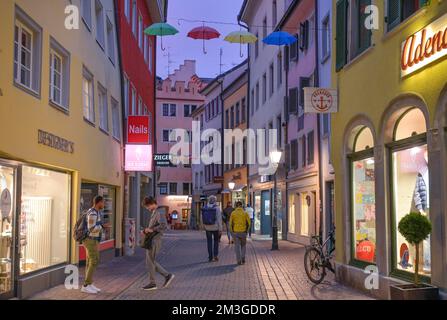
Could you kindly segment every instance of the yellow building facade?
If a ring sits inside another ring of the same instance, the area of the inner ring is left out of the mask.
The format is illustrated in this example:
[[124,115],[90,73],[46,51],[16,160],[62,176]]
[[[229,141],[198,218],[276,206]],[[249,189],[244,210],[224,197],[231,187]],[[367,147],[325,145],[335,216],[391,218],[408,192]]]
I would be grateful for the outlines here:
[[[447,226],[447,164],[446,160],[447,92],[447,1],[371,1],[378,8],[377,25],[371,32],[361,25],[366,19],[356,1],[340,0],[333,1],[334,23],[333,49],[336,54],[333,67],[333,85],[339,91],[339,112],[332,117],[332,157],[335,170],[336,246],[337,278],[381,298],[388,298],[389,285],[410,280],[414,272],[414,248],[399,234],[397,226],[401,218],[411,212],[419,212],[430,217],[433,225],[432,235],[421,246],[420,272],[424,280],[444,290],[447,288],[447,275],[445,271],[447,260],[447,240],[445,231]],[[370,273],[364,271],[369,265],[379,273],[378,287],[371,288],[365,285],[365,279]]]
[[[0,296],[28,297],[36,292],[64,281],[66,264],[76,264],[85,258],[85,252],[72,238],[72,229],[81,211],[91,206],[93,197],[98,194],[105,196],[106,206],[103,216],[105,230],[101,244],[102,256],[120,254],[122,247],[122,197],[123,189],[120,67],[119,65],[113,1],[5,0],[0,2],[0,120],[0,190],[2,211],[0,261]],[[75,9],[70,4],[78,7],[79,21]],[[71,15],[68,27],[64,22]],[[69,29],[78,23],[79,29]]]

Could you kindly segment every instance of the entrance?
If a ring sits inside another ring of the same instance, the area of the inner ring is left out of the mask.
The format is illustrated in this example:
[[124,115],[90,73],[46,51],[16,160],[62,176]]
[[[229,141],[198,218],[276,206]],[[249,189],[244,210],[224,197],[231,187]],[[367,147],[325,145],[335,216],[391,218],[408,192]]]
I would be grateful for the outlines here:
[[270,190],[266,190],[268,191],[262,191],[261,196],[261,234],[264,235],[271,235],[272,227],[271,206],[271,199]]
[[16,274],[15,269],[15,257],[14,252],[15,234],[16,236],[15,228],[16,224],[15,219],[16,168],[5,166],[0,162],[0,211],[1,215],[0,228],[0,299],[6,299],[14,296],[14,283]]

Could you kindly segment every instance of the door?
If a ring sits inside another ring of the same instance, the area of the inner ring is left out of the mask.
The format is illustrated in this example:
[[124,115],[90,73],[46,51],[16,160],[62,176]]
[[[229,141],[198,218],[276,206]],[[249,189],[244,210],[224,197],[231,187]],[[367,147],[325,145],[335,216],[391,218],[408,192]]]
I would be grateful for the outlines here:
[[270,190],[266,190],[268,191],[262,191],[261,196],[261,234],[264,235],[271,235],[272,227],[272,221],[271,210],[272,208],[271,203],[271,199]]
[[5,166],[0,162],[0,211],[1,215],[0,226],[0,299],[13,297],[16,272],[15,260],[16,258],[15,252],[16,222],[16,214],[15,210],[16,206],[16,168]]

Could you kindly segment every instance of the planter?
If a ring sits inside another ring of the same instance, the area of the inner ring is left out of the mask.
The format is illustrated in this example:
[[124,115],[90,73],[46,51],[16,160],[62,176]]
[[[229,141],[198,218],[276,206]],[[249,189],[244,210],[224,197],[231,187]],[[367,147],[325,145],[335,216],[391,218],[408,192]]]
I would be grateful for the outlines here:
[[396,285],[390,286],[390,296],[391,300],[439,300],[439,289],[433,286],[425,284],[421,284],[417,286],[414,284],[406,284],[404,285]]

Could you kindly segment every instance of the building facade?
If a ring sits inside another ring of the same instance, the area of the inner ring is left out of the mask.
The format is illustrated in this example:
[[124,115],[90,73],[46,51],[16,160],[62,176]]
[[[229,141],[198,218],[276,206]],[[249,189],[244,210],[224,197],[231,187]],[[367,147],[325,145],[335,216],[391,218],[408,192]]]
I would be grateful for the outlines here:
[[123,241],[121,225],[122,221],[123,188],[122,119],[120,69],[118,54],[114,4],[110,1],[71,1],[80,11],[79,29],[68,30],[65,25],[67,1],[44,0],[40,1],[9,0],[0,2],[0,36],[3,40],[0,45],[0,64],[5,67],[0,74],[0,117],[4,122],[0,129],[0,189],[1,197],[0,270],[0,296],[25,298],[39,291],[65,281],[64,267],[68,264],[75,264],[84,259],[84,249],[71,238],[72,227],[83,210],[90,207],[94,196],[100,194],[106,198],[106,207],[102,216],[105,228],[101,243],[102,257],[120,255]]
[[[265,146],[261,152],[263,157],[269,157],[269,152],[278,149],[285,151],[285,100],[286,92],[284,66],[284,48],[266,45],[261,41],[277,28],[278,24],[292,1],[276,1],[264,0],[260,1],[246,0],[243,4],[238,18],[240,22],[247,26],[250,31],[258,37],[259,41],[249,46],[249,128],[254,129],[277,129],[277,141],[269,141],[267,137],[264,138]],[[250,201],[254,206],[256,216],[260,216],[260,223],[255,231],[259,234],[266,235],[271,235],[272,229],[272,215],[274,199],[273,190],[274,185],[272,173],[261,166],[250,164],[248,171],[248,180]],[[277,198],[278,230],[280,238],[287,238],[287,216],[284,210],[286,202],[286,193],[285,170],[284,165],[280,165],[277,172],[278,184]],[[258,137],[249,142],[249,146],[253,146],[257,150],[263,145]]]
[[[190,225],[193,185],[191,164],[192,140],[192,115],[204,101],[204,97],[200,92],[203,84],[196,74],[196,61],[187,60],[178,69],[161,82],[157,90],[156,118],[157,124],[157,155],[170,155],[171,159],[177,159],[182,162],[172,167],[157,167],[157,186],[156,195],[159,206],[163,206],[173,218],[173,224],[179,227],[186,227]],[[187,145],[189,156],[181,158],[172,149],[178,142],[181,138]]]
[[410,279],[414,271],[414,249],[400,234],[397,227],[402,217],[411,212],[419,212],[429,217],[433,226],[431,236],[421,244],[420,271],[423,279],[445,291],[447,287],[446,269],[447,259],[446,217],[447,207],[447,154],[446,133],[447,105],[446,60],[441,58],[447,54],[447,3],[432,1],[398,1],[376,2],[381,15],[377,29],[369,30],[364,27],[364,6],[357,6],[355,1],[333,1],[333,9],[336,14],[331,30],[337,30],[334,45],[336,52],[333,64],[334,86],[338,84],[339,96],[339,112],[332,118],[332,155],[336,176],[335,180],[337,271],[337,279],[363,290],[365,278],[364,267],[371,265],[377,267],[379,274],[379,289],[369,291],[378,297],[387,298],[390,284],[397,283]]

